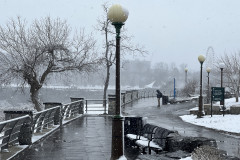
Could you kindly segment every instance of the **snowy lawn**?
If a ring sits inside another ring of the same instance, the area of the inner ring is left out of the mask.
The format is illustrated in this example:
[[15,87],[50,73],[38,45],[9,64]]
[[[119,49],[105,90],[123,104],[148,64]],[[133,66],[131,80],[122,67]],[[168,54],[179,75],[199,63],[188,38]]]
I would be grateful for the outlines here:
[[[227,132],[240,133],[240,125],[238,124],[240,121],[240,115],[234,115],[226,114],[223,118],[223,115],[213,115],[213,117],[212,117],[209,115],[203,116],[203,118],[197,118],[197,116],[195,115],[186,115],[180,116],[181,119],[186,122],[197,125],[202,126],[209,128],[220,130],[227,131]],[[231,98],[229,99],[225,99],[225,104],[226,108],[230,109],[229,108],[234,105],[240,105],[240,102],[235,102],[236,100],[235,98]],[[220,105],[220,101],[215,104]],[[199,107],[195,107],[194,110],[197,110],[198,108]]]
[[[230,109],[231,106],[240,106],[240,102],[236,102],[236,99],[234,98],[228,98],[230,99],[225,99],[225,105],[226,109]],[[198,110],[198,107],[193,107],[195,108],[189,109],[192,110]],[[213,104],[214,105],[220,105],[220,101]]]
[[[240,105],[240,102],[236,102],[236,98],[228,98],[230,99],[225,99],[225,107],[228,109],[230,109],[231,106],[236,105]],[[218,105],[220,105],[220,102],[215,103]]]
[[223,115],[213,115],[213,117],[209,116],[211,115],[203,116],[203,118],[197,118],[197,116],[195,115],[184,115],[179,117],[186,122],[197,125],[202,126],[209,128],[226,131],[229,132],[240,133],[240,124],[239,126],[240,119],[240,115],[224,115],[224,118]]

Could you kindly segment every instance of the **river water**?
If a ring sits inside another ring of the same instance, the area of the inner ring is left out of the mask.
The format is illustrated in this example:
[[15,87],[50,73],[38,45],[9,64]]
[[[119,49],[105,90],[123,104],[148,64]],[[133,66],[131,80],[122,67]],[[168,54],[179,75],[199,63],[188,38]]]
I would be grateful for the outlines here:
[[[103,99],[103,90],[101,89],[87,89],[67,88],[54,88],[50,87],[52,88],[42,88],[40,91],[39,96],[40,100],[42,103],[47,102],[56,102],[64,104],[66,104],[70,102],[70,97],[78,98],[93,99]],[[13,110],[11,109],[18,110],[34,110],[33,105],[30,100],[30,97],[29,88],[27,87],[23,90],[19,88],[13,87],[5,87],[0,89],[0,120],[4,120],[4,116],[3,111],[6,110]],[[109,90],[108,93],[113,95],[114,91],[115,90]]]

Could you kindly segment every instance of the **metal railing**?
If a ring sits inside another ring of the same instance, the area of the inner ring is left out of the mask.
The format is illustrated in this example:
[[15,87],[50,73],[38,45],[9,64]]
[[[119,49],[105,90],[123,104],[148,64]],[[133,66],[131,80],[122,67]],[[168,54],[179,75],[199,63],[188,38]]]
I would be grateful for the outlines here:
[[[41,111],[42,112],[37,112],[33,114],[33,118],[32,129],[33,133],[42,132],[43,129],[49,128],[55,124],[55,125],[59,124],[56,119],[60,117],[56,114],[61,112],[60,111],[61,106],[56,106],[58,107],[55,107]],[[55,118],[55,122],[54,120]]]
[[[97,112],[95,111],[101,112],[104,114],[108,114],[108,105],[104,106],[103,104],[107,104],[107,100],[103,99],[88,99],[84,100],[80,100],[50,108],[42,111],[41,112],[37,112],[32,115],[28,115],[1,122],[0,123],[0,144],[1,150],[9,149],[7,148],[15,143],[24,144],[31,144],[31,138],[32,134],[41,132],[45,129],[51,128],[55,125],[60,125],[61,127],[63,121],[72,118],[76,117],[78,114],[82,114],[92,112]],[[129,96],[123,98],[124,102],[126,99],[126,103],[141,98],[155,96],[155,91],[133,91],[121,96]],[[25,136],[27,132],[28,137]]]
[[75,101],[70,103],[54,107],[44,110],[40,112],[34,113],[33,118],[33,122],[32,127],[33,133],[42,132],[43,129],[46,129],[51,127],[54,125],[62,125],[62,121],[77,116],[78,113],[80,113],[80,109],[83,108],[83,100],[78,100],[80,101]]
[[[85,113],[94,112],[103,112],[103,114],[107,114],[107,100],[103,99],[86,99],[85,102]],[[106,106],[105,106],[102,104],[106,104]]]
[[29,124],[31,124],[31,120],[30,116],[26,115],[27,116],[24,116],[17,118],[1,122],[0,123],[0,143],[1,151],[8,149],[8,147],[13,145],[18,144],[20,136],[19,137],[21,130],[22,126]]
[[76,117],[80,112],[81,114],[81,109],[83,109],[83,100],[78,100],[80,101],[75,101],[71,103],[58,106],[54,107],[38,112],[37,112],[32,115],[27,115],[12,119],[6,121],[0,122],[0,146],[2,151],[8,149],[8,147],[13,145],[17,143],[18,144],[24,144],[28,145],[32,143],[32,134],[36,133],[43,132],[43,129],[47,129],[52,127],[55,125],[62,125],[62,121],[65,120]]
[[126,91],[126,93],[123,93],[121,97],[121,99],[122,103],[120,104],[124,105],[132,102],[138,99],[143,98],[156,97],[156,90],[154,89],[146,89],[142,90],[134,90]]
[[83,109],[83,100],[78,100],[80,101],[76,101],[63,105],[62,108],[61,112],[62,114],[62,119],[64,120],[71,117],[75,116],[82,111],[80,111],[81,109],[82,107]]

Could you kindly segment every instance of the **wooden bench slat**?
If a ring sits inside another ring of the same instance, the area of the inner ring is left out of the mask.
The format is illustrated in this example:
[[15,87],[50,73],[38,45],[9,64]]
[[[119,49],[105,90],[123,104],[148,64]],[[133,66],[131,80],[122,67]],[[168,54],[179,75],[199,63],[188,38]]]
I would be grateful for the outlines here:
[[127,138],[130,140],[135,142],[135,144],[141,148],[144,153],[145,151],[145,149],[148,148],[149,150],[149,154],[151,154],[151,150],[153,150],[157,153],[164,150],[166,146],[166,143],[167,137],[170,133],[174,133],[175,132],[153,125],[149,124],[145,124],[142,129],[141,133],[139,135],[133,134],[127,134],[126,137]]
[[161,148],[159,145],[152,141],[138,140],[137,139],[136,144],[143,147],[149,147],[158,149],[162,150],[162,146]]

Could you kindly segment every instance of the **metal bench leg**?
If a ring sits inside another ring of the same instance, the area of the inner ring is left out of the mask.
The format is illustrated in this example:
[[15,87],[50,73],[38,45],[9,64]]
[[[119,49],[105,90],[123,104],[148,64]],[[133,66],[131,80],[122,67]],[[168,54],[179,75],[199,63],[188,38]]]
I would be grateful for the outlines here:
[[146,154],[145,148],[143,148],[142,151],[143,154]]
[[151,148],[149,146],[149,154],[151,154]]

